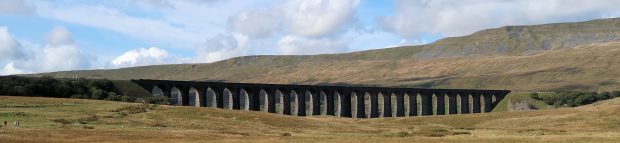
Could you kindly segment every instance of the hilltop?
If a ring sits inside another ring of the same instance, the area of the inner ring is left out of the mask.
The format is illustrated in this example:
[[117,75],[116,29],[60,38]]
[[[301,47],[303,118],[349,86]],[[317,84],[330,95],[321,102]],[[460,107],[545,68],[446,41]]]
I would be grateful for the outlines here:
[[426,45],[398,47],[341,54],[286,56],[254,56],[238,57],[213,63],[162,65],[103,70],[69,71],[37,74],[34,76],[49,75],[66,79],[75,76],[90,78],[105,78],[115,80],[142,79],[191,80],[204,80],[238,82],[316,84],[349,84],[438,88],[508,89],[518,91],[539,91],[565,89],[582,90],[612,90],[620,88],[620,65],[613,63],[620,63],[620,59],[615,55],[620,55],[620,18],[612,18],[580,22],[522,26],[508,26],[480,31],[467,36],[446,38]]

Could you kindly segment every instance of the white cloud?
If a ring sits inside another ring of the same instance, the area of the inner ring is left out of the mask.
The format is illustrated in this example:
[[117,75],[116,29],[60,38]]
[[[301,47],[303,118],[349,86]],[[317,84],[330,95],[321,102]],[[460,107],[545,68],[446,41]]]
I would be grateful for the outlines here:
[[540,24],[545,23],[589,20],[595,18],[602,18],[616,16],[620,9],[617,8],[617,1],[613,0],[594,0],[590,1],[574,0],[530,0],[508,1],[498,1],[468,0],[460,1],[438,0],[415,1],[405,0],[397,0],[395,3],[395,14],[380,18],[379,22],[385,29],[404,37],[414,37],[424,34],[442,34],[446,36],[462,36],[479,30],[498,27],[506,25]]
[[[11,51],[21,51],[31,53],[28,55],[24,54],[19,57],[14,57],[8,60],[7,64],[4,66],[3,70],[0,74],[10,74],[42,72],[85,69],[90,68],[92,62],[96,57],[89,56],[83,53],[78,45],[74,43],[71,37],[71,33],[62,27],[56,27],[46,36],[47,42],[45,46],[31,47],[20,47],[23,49],[11,49]],[[2,35],[6,35],[11,36],[7,33]],[[17,44],[21,45],[18,41]]]
[[[355,11],[359,4],[359,0],[340,0],[336,1],[324,0],[311,0],[307,1],[297,0],[291,0],[279,5],[266,9],[255,9],[242,12],[237,15],[230,18],[230,22],[233,30],[251,38],[261,38],[266,37],[274,33],[278,33],[276,40],[279,54],[316,54],[346,52],[351,41],[350,38],[344,38],[348,31],[352,29],[346,26],[352,26],[355,21]],[[242,53],[233,54],[229,51],[221,50],[206,56],[212,59],[221,55],[227,55],[225,57],[229,57],[232,55],[245,55]],[[239,46],[239,49],[250,49],[245,46]],[[210,46],[213,47],[227,47],[225,46]],[[212,40],[211,43],[217,43]]]
[[19,74],[28,73],[25,71],[21,70],[14,67],[14,63],[12,62],[8,63],[2,70],[2,72],[0,72],[0,75],[8,75]]
[[254,10],[243,12],[235,16],[230,17],[229,22],[231,26],[233,31],[239,32],[250,37],[255,38],[261,38],[269,36],[274,32],[281,29],[280,13],[275,10],[261,9],[257,9],[259,10]]
[[337,39],[336,40],[321,38],[323,39],[318,39],[308,38],[293,36],[287,36],[278,41],[278,47],[282,54],[291,55],[295,54],[296,55],[305,55],[320,54],[335,53],[346,52],[348,48],[349,41],[345,40]]
[[289,30],[296,35],[310,37],[324,36],[338,30],[340,28],[352,20],[354,14],[360,0],[290,0],[285,5],[283,12],[289,26]]
[[238,56],[242,56],[248,54],[249,50],[247,46],[248,37],[238,34],[230,35],[218,34],[218,35],[206,41],[206,45],[204,47],[197,49],[195,62],[212,62],[230,58]]
[[122,67],[143,66],[147,65],[166,64],[170,64],[174,63],[181,62],[181,59],[175,56],[170,54],[166,51],[162,49],[155,47],[151,47],[147,49],[145,48],[141,48],[128,51],[119,56],[112,60],[111,64],[115,67]]
[[6,60],[17,59],[22,58],[24,54],[21,50],[21,44],[10,35],[7,27],[0,27],[0,61],[2,60]]
[[24,15],[28,15],[33,14],[33,13],[35,10],[34,6],[27,3],[26,2],[25,0],[0,0],[0,15],[5,14]]
[[129,36],[159,44],[166,44],[181,47],[187,47],[192,44],[185,44],[186,43],[198,42],[200,39],[200,34],[193,31],[175,26],[163,20],[157,19],[141,18],[133,17],[115,9],[113,9],[99,5],[94,6],[86,5],[76,5],[78,6],[54,7],[47,7],[41,8],[39,14],[43,16],[62,21],[99,28],[115,31]]

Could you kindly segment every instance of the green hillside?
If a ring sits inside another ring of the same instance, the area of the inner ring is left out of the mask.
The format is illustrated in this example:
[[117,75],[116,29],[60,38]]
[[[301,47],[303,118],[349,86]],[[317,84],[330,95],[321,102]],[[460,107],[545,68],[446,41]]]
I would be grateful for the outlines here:
[[620,55],[620,18],[581,22],[523,26],[509,26],[493,29],[483,30],[467,36],[446,38],[427,45],[400,47],[340,54],[297,56],[253,56],[239,57],[217,62],[204,64],[189,64],[161,65],[105,70],[72,71],[36,74],[67,78],[75,76],[89,78],[105,78],[115,80],[142,79],[193,80],[208,80],[238,82],[315,84],[350,84],[442,88],[454,88],[509,89],[517,91],[541,91],[562,89],[585,90],[609,90],[620,89],[620,64],[620,59],[615,55]]

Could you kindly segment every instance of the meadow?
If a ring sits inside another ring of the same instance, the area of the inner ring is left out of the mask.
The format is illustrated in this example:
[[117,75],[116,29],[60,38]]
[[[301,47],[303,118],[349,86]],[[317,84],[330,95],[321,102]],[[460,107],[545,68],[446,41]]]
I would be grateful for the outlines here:
[[[588,105],[569,108],[546,109],[520,112],[506,112],[498,108],[495,112],[481,114],[367,119],[355,119],[324,116],[297,117],[258,112],[207,108],[185,107],[93,100],[57,98],[0,96],[0,121],[9,121],[9,127],[0,127],[0,142],[168,142],[586,142],[616,142],[620,137],[620,98],[601,101]],[[12,121],[21,121],[21,127],[11,127]],[[520,94],[510,94],[509,98],[513,96],[517,99]]]

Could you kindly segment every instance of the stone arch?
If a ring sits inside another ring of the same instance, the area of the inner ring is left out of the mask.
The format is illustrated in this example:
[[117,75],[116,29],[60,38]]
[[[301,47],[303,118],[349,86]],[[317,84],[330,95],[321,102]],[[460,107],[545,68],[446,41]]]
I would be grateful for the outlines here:
[[314,91],[310,90],[305,90],[304,94],[305,108],[305,115],[308,116],[315,115],[314,111],[316,110],[314,109],[318,107],[316,105],[315,107],[316,98],[318,97]]
[[268,112],[269,110],[269,96],[270,96],[268,92],[264,89],[260,89],[259,94],[259,111]]
[[350,98],[349,100],[351,104],[351,112],[352,118],[358,118],[358,107],[359,109],[358,104],[361,104],[359,103],[358,103],[358,99],[359,93],[353,92],[351,92]]
[[378,113],[379,117],[384,117],[385,107],[384,108],[385,100],[384,94],[383,92],[379,92],[377,93],[378,109]]
[[204,91],[200,89],[194,88],[196,87],[191,87],[189,90],[189,94],[188,98],[189,102],[189,106],[198,107],[205,107],[206,105],[206,97]]
[[342,112],[342,96],[340,92],[334,91],[334,115],[337,117],[342,117],[341,110]]
[[391,109],[391,113],[392,112],[390,117],[396,117],[397,113],[398,104],[397,99],[398,98],[397,95],[398,97],[397,93],[392,92],[390,95],[391,107],[390,105]]
[[467,114],[471,113],[471,106],[470,108],[471,99],[470,101],[471,97],[470,94],[467,92],[460,92],[458,93],[459,109],[459,114]]
[[319,90],[319,97],[320,115],[327,115],[328,106],[327,99],[327,93],[326,95],[325,91],[321,90],[320,92]]
[[152,91],[151,89],[152,96],[157,97],[161,96],[165,96],[164,92],[158,85],[154,85],[156,86],[153,86]]
[[226,87],[223,91],[223,109],[233,109],[234,103],[233,98],[234,100],[233,96],[233,93],[227,88]]
[[205,107],[217,107],[217,100],[221,100],[222,99],[217,99],[217,94],[214,89],[210,87],[205,90]]
[[245,91],[247,90],[242,88],[239,92],[239,103],[240,107],[239,105],[240,110],[249,110],[250,108],[250,103],[249,92]]
[[406,111],[405,109],[406,116],[418,116],[419,110],[417,109],[420,109],[418,105],[418,93],[414,91],[412,92],[406,92],[405,101],[405,105]]
[[182,93],[183,93],[178,87],[174,86],[173,86],[170,92],[171,98],[170,96],[173,105],[182,106],[183,104],[183,99],[184,101],[183,97]]
[[274,92],[274,97],[276,102],[275,103],[276,113],[279,114],[284,114],[284,107],[285,109],[284,105],[285,101],[283,92],[279,89],[276,89]]
[[362,95],[364,99],[364,104],[363,102],[365,109],[365,113],[364,113],[366,118],[368,118],[372,117],[372,113],[371,112],[376,105],[374,105],[371,103],[372,101],[371,93],[367,92],[363,92],[363,95]]
[[298,108],[299,102],[299,96],[298,96],[296,91],[295,90],[291,90],[289,94],[289,99],[290,109],[291,115],[299,115],[298,110],[299,112],[299,106]]

